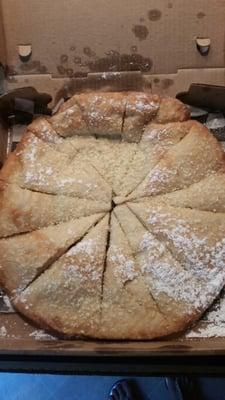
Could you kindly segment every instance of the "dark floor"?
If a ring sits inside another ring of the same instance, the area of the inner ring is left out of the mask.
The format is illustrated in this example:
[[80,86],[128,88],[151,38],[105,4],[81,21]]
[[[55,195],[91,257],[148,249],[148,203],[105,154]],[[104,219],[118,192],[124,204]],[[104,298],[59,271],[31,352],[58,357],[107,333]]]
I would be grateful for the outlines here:
[[[3,400],[88,400],[106,400],[108,392],[114,382],[122,377],[71,376],[53,375],[25,374],[18,374],[0,373],[0,399]],[[139,386],[143,395],[143,399],[148,400],[172,400],[167,391],[163,378],[158,377],[142,378],[136,377],[135,379]],[[204,397],[203,398],[207,400],[225,400],[225,378],[200,378],[199,380]]]

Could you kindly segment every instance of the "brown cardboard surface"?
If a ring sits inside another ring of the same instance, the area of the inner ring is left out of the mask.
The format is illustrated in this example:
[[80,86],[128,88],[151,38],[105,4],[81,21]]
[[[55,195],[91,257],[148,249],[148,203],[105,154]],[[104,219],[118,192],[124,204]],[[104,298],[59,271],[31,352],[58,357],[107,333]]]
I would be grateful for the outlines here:
[[[183,355],[225,355],[225,327],[223,318],[219,321],[203,316],[189,331],[163,339],[151,341],[107,341],[78,339],[74,340],[61,340],[52,336],[41,330],[15,312],[16,313],[0,313],[0,354],[28,354],[59,355],[96,356],[110,355],[123,356],[152,356],[156,355],[160,356]],[[15,126],[14,136],[19,134],[26,128],[23,126]],[[212,315],[217,310],[216,301],[210,309]],[[0,131],[0,139],[4,137],[7,138],[7,132]],[[225,303],[225,294],[224,292],[218,300],[219,304],[221,300]],[[224,306],[220,309],[223,315]]]
[[[225,0],[214,1],[198,0],[191,1],[183,0],[122,0],[85,0],[67,0],[63,3],[59,0],[52,1],[48,0],[1,0],[6,43],[7,63],[12,73],[20,74],[35,73],[40,74],[49,72],[55,76],[72,76],[86,72],[91,72],[127,70],[139,70],[153,74],[176,73],[178,69],[224,67]],[[211,39],[211,47],[208,56],[201,56],[196,47],[196,37]],[[32,55],[29,61],[24,64],[20,59],[18,53],[18,45],[31,44],[32,48]]]
[[[143,75],[143,81],[137,73],[130,73],[130,77],[128,79],[126,74],[126,81],[128,80],[130,84],[130,87],[135,87],[140,90],[142,83],[147,89],[151,87],[152,92],[166,95],[175,96],[178,92],[187,90],[192,83],[204,83],[220,85],[225,85],[225,68],[211,68],[207,69],[188,69],[178,70],[176,74],[161,74]],[[11,90],[25,86],[33,86],[40,92],[46,91],[53,96],[53,104],[57,102],[62,96],[69,97],[78,91],[87,89],[87,88],[92,86],[86,85],[86,78],[77,79],[65,77],[59,78],[54,78],[49,74],[31,74],[27,75],[18,75],[7,80],[7,90]],[[108,85],[108,79],[101,78],[99,74],[99,81],[96,81],[96,85],[100,85],[100,80],[105,82],[107,89]],[[118,82],[117,87],[121,89],[119,76],[117,75]]]
[[7,146],[8,137],[6,128],[0,123],[0,168],[1,168],[5,159],[6,158]]
[[114,341],[84,340],[80,339],[74,340],[60,340],[50,336],[33,326],[23,319],[17,314],[0,314],[0,354],[11,353],[24,354],[34,352],[37,354],[73,355],[92,356],[113,355],[120,356],[140,356],[161,355],[168,356],[177,354],[181,355],[185,354],[194,355],[214,355],[216,354],[225,355],[225,338],[215,338],[187,339],[182,335],[164,339],[151,341]]
[[5,41],[5,37],[3,23],[2,6],[1,1],[0,4],[0,62],[3,64],[7,63],[6,62],[6,54]]
[[[0,0],[0,62],[7,64],[10,75],[6,87],[8,91],[23,86],[33,86],[40,92],[46,91],[52,95],[55,102],[63,95],[71,96],[76,90],[88,89],[81,74],[125,70],[140,70],[151,87],[153,92],[175,96],[180,91],[187,90],[192,82],[225,85],[225,23],[225,0],[210,1],[200,0],[138,0],[75,0],[54,0]],[[78,340],[68,341],[37,339],[38,335],[32,335],[38,329],[33,327],[16,314],[0,314],[0,352],[25,352],[33,351],[44,354],[52,353],[63,354],[96,355],[100,354],[139,355],[186,353],[195,354],[225,354],[225,338],[200,339],[192,340],[181,337],[164,341],[142,342],[107,342]],[[212,41],[208,56],[201,56],[196,47],[195,37],[208,38]],[[31,44],[32,52],[30,60],[25,63],[20,60],[18,53],[18,45]],[[7,136],[0,126],[0,158],[4,156]],[[131,77],[131,82],[141,83],[139,75],[135,74]],[[74,81],[77,76],[81,77]]]

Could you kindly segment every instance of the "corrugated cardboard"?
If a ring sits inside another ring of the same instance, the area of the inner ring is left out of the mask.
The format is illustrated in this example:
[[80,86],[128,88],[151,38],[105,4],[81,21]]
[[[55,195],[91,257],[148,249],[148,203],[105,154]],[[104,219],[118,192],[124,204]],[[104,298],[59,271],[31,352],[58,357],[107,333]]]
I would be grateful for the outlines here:
[[[61,97],[71,96],[74,91],[109,85],[114,82],[115,86],[121,90],[124,84],[122,71],[140,71],[136,73],[126,74],[126,85],[149,88],[156,93],[175,95],[180,91],[188,90],[190,84],[194,82],[225,85],[225,0],[208,1],[203,0],[55,0],[0,0],[0,60],[7,72],[5,87],[7,91],[24,86],[34,86],[38,91],[51,93],[55,102]],[[88,355],[111,354],[133,356],[165,355],[170,356],[178,353],[201,354],[225,354],[224,337],[205,341],[201,339],[195,341],[181,337],[165,341],[124,343],[50,340],[35,341],[36,328],[24,321],[16,314],[1,314],[0,319],[0,353],[25,353],[67,355]],[[207,38],[211,44],[207,55],[202,56],[196,46],[196,38]],[[7,142],[7,132],[0,126],[0,162],[4,155]],[[22,45],[30,45],[32,50],[31,57],[20,58],[18,48]],[[109,77],[107,72],[114,73]]]
[[[11,89],[19,85],[34,84],[39,90],[40,76],[44,77],[43,82],[49,83],[50,91],[68,84],[69,79],[95,72],[121,71],[138,70],[146,74],[152,83],[153,91],[174,95],[179,91],[186,90],[190,83],[195,82],[225,84],[224,62],[225,58],[225,0],[214,1],[198,0],[193,1],[183,0],[113,0],[67,0],[63,2],[59,0],[0,0],[2,8],[2,25],[4,29],[4,36],[1,31],[0,52],[1,62],[6,62],[11,79],[7,87]],[[197,37],[210,39],[211,45],[208,55],[202,56],[197,49],[196,42]],[[32,52],[30,59],[24,62],[20,59],[17,46],[31,44]],[[61,81],[50,81],[56,77]]]
[[3,20],[2,7],[0,2],[0,63],[2,63],[4,65],[6,62],[6,54],[5,41],[3,25]]
[[[2,9],[8,65],[18,74],[27,72],[40,73],[48,72],[56,76],[73,74],[83,72],[95,72],[111,70],[121,70],[137,69],[154,74],[176,73],[178,69],[197,68],[224,67],[225,2],[221,0],[213,1],[197,0],[193,1],[183,0],[117,0],[60,0],[2,0]],[[212,44],[208,56],[201,56],[196,48],[195,37],[209,37]],[[17,48],[21,44],[32,44],[32,57],[28,63],[23,64],[18,57]]]

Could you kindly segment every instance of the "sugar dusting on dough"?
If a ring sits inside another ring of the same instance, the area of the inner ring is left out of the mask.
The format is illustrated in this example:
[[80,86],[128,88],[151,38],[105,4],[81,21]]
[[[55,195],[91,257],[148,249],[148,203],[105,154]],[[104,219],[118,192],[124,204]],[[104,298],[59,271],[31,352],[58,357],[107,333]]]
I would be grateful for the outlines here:
[[[184,254],[185,258],[183,265],[184,268],[191,271],[197,278],[202,279],[209,282],[212,279],[212,283],[219,284],[219,278],[217,281],[217,276],[220,272],[225,275],[225,238],[222,238],[221,240],[210,246],[208,243],[207,237],[199,237],[187,223],[185,220],[180,219],[173,217],[170,214],[162,213],[159,208],[158,212],[153,210],[148,219],[148,223],[154,226],[154,233],[165,235],[174,245],[177,251]],[[219,226],[218,228],[218,234],[219,232]]]
[[185,335],[185,338],[200,338],[221,337],[225,337],[225,291],[223,290],[219,298],[212,306],[194,328],[190,329]]
[[114,271],[114,276],[119,279],[124,283],[128,281],[132,281],[134,279],[138,276],[138,274],[136,270],[134,261],[121,252],[121,250],[119,247],[112,245],[110,248],[110,256],[109,260],[113,262],[115,266]]
[[138,261],[142,273],[145,277],[146,282],[149,284],[151,291],[154,291],[154,295],[163,293],[175,301],[182,301],[188,312],[192,311],[194,306],[195,309],[204,307],[205,303],[207,304],[207,300],[205,296],[200,283],[193,280],[193,276],[190,272],[183,269],[178,262],[169,255],[165,245],[157,240],[154,236],[147,232],[143,237],[143,239],[140,244],[140,252],[138,256]]
[[[64,284],[65,288],[68,282],[69,285],[71,280],[80,280],[81,282],[90,281],[97,281],[101,279],[101,270],[97,267],[96,255],[99,249],[99,240],[98,235],[95,239],[87,238],[81,241],[74,246],[66,253],[65,260],[65,267],[62,268],[63,274],[65,275]],[[77,264],[77,258],[82,261],[82,269],[80,265],[81,263]]]
[[150,192],[153,194],[158,192],[158,190],[157,186],[153,186],[158,183],[162,184],[166,184],[170,179],[177,176],[177,171],[175,170],[169,169],[165,167],[161,167],[157,166],[149,175],[147,178],[147,183],[146,181],[147,188],[149,185]]
[[0,337],[6,337],[8,335],[7,330],[5,326],[1,326],[0,329]]
[[87,255],[92,258],[93,258],[97,249],[97,240],[93,239],[89,238],[91,239],[86,239],[81,241],[70,249],[67,253],[68,258],[70,256],[76,255],[80,253],[86,255]]
[[[168,251],[163,243],[158,241],[154,236],[149,233],[145,234],[140,245],[140,250],[139,263],[141,262],[140,268],[156,293],[164,293],[176,301],[183,301],[188,308],[204,309],[212,302],[223,286],[225,282],[225,240],[223,240],[212,248],[208,249],[206,253],[207,264],[205,259],[202,260],[204,253],[196,251],[203,242],[196,237],[191,238],[195,245],[188,243],[184,234],[186,227],[178,221],[176,231],[180,226],[179,236],[172,228],[168,230],[167,234],[172,236],[177,239],[177,247],[185,250],[187,257],[186,270],[174,259],[168,258]],[[153,214],[149,218],[148,222],[153,220],[157,227],[157,223],[158,213]],[[204,267],[210,262],[213,264],[210,270]],[[163,218],[161,214],[159,218]]]
[[[164,293],[177,301],[183,301],[191,308],[205,308],[214,298],[225,282],[225,238],[209,247],[206,238],[200,238],[181,220],[175,219],[172,229],[163,228],[166,233],[173,241],[176,249],[184,251],[187,260],[182,266],[174,260],[173,267],[167,259],[167,249],[164,244],[155,239],[150,233],[146,233],[141,241],[138,256],[141,261],[141,273],[145,275],[154,289],[155,293]],[[77,282],[94,281],[101,279],[101,275],[96,260],[97,241],[93,239],[87,239],[82,241],[68,251],[66,255],[69,262],[62,266],[61,272],[64,277],[64,287],[69,287],[71,281]],[[41,165],[39,158],[39,143],[36,137],[29,141],[30,151],[24,154],[24,159],[32,166],[25,174],[25,183],[38,182],[48,185],[48,177],[56,177],[55,171],[50,167]],[[135,279],[138,275],[135,261],[116,248],[112,248],[111,261],[116,264],[115,274],[124,282]],[[206,319],[211,325],[211,335],[215,335],[216,325],[225,331],[225,322],[223,317],[225,309],[225,301],[222,297],[218,306],[207,313]],[[157,182],[164,184],[178,172],[163,168],[155,169],[151,175],[150,185],[157,186]],[[85,195],[91,190],[97,189],[97,185],[67,176],[69,178],[57,179],[56,186],[63,187],[72,184],[83,185],[86,189]],[[136,97],[135,110],[140,113],[148,111],[152,108],[158,109],[158,105],[153,101],[146,104],[142,99],[142,95]],[[96,108],[90,115],[90,122],[99,123],[102,118],[109,124],[112,118],[107,115],[103,118]],[[32,332],[30,336],[36,339],[51,337],[40,330]],[[65,114],[66,125],[74,113],[74,109],[68,109]],[[121,163],[117,164],[112,161],[112,172],[120,171]],[[157,224],[158,214],[153,213],[150,218],[152,223]],[[53,291],[58,289],[56,284],[53,280],[49,285],[49,290]],[[100,151],[92,150],[97,160],[95,165],[99,166],[98,161]],[[151,132],[148,139],[159,139],[156,132]],[[3,325],[0,329],[0,336],[4,336],[8,333]],[[82,258],[85,262],[83,267],[75,263],[78,258]],[[114,101],[109,99],[106,105],[114,105]],[[112,159],[119,155],[116,148]],[[131,144],[126,144],[127,149],[133,150]],[[47,127],[42,130],[47,136],[48,132]],[[158,190],[154,187],[151,193],[155,194]],[[26,298],[21,296],[21,302],[26,302]],[[109,147],[107,157],[113,151]],[[111,184],[112,178],[109,171],[109,180]],[[98,101],[98,95],[93,100]],[[118,149],[123,148],[118,144]],[[28,288],[25,293],[30,293]],[[161,213],[160,218],[164,218]],[[210,268],[204,267],[210,265]]]
[[45,331],[41,330],[36,330],[32,332],[28,335],[32,338],[33,338],[38,341],[53,340],[57,340],[57,338],[51,335],[46,333]]

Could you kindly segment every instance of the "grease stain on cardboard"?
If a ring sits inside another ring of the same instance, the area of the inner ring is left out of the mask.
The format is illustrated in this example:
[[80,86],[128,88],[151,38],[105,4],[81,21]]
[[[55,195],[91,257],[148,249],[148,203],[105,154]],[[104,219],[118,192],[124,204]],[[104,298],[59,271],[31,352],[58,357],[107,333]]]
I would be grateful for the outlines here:
[[60,58],[60,62],[62,63],[66,63],[68,60],[68,55],[64,54],[62,54]]
[[166,89],[173,85],[174,83],[174,81],[172,79],[166,78],[161,81],[161,85],[162,89]]
[[120,53],[118,51],[114,50],[110,50],[104,53],[106,54],[104,55],[109,56],[120,56]]
[[146,72],[150,71],[153,64],[152,60],[137,53],[129,54],[119,54],[118,52],[114,53],[102,58],[99,58],[94,61],[87,62],[87,66],[88,66],[91,72],[127,71],[139,71]]
[[147,37],[149,33],[149,32],[148,28],[144,25],[134,25],[132,29],[133,34],[134,32],[135,37],[137,37],[141,42],[141,40],[145,40]]
[[137,53],[138,49],[137,46],[133,45],[133,47],[132,45],[130,49],[131,53]]
[[157,84],[160,82],[160,79],[158,78],[154,78],[153,81],[156,85]]
[[160,20],[162,16],[162,12],[158,9],[152,9],[148,11],[148,17],[150,21],[156,21]]
[[66,71],[66,70],[62,65],[58,65],[57,67],[57,71],[58,71],[60,75],[65,75]]
[[197,18],[200,19],[204,18],[206,16],[205,13],[200,11],[200,12],[197,13]]
[[22,63],[19,67],[21,71],[25,72],[29,71],[34,71],[40,74],[44,74],[47,73],[47,67],[44,65],[38,60],[34,60],[26,63]]
[[[132,45],[130,48],[131,54],[121,54],[115,50],[109,50],[105,53],[105,57],[101,57],[97,58],[95,52],[90,48],[85,48],[85,55],[89,55],[87,60],[83,61],[81,57],[77,56],[73,57],[73,62],[81,67],[85,67],[86,72],[80,71],[75,71],[70,65],[70,68],[65,66],[65,62],[68,60],[69,62],[68,56],[65,58],[60,58],[61,63],[57,64],[57,70],[60,75],[63,76],[75,77],[75,75],[79,77],[84,74],[87,74],[88,70],[91,72],[106,72],[129,71],[135,71],[148,72],[151,70],[153,63],[151,58],[142,56],[141,54],[138,54],[138,49],[136,45]],[[95,59],[90,59],[92,56]]]
[[84,47],[83,50],[83,52],[86,56],[91,57],[95,57],[96,55],[96,53],[89,47]]
[[161,80],[157,77],[153,79],[154,84],[161,88],[163,90],[165,90],[172,86],[174,84],[174,80],[173,80],[169,78],[165,78]]
[[77,56],[75,56],[73,60],[74,63],[77,64],[81,64],[81,57]]

